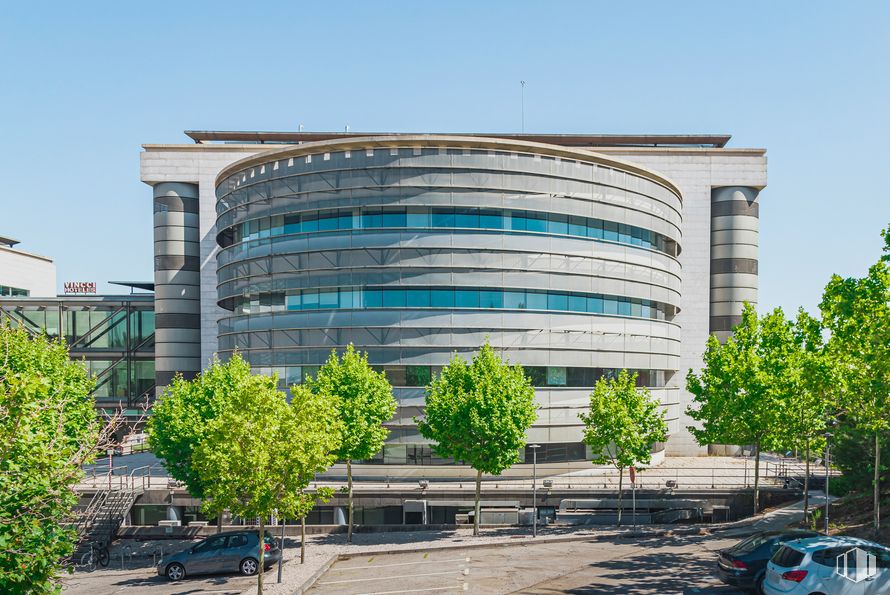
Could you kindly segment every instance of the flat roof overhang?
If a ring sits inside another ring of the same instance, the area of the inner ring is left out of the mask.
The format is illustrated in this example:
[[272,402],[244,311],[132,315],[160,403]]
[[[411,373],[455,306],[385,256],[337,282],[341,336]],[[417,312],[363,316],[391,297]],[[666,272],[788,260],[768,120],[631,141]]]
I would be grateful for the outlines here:
[[415,138],[419,136],[454,137],[476,137],[493,138],[540,143],[571,147],[679,147],[724,148],[732,135],[699,134],[695,135],[648,135],[594,134],[546,134],[518,133],[419,133],[365,132],[320,132],[204,131],[184,131],[196,143],[244,143],[267,144],[290,144],[377,136],[394,137],[402,136]]

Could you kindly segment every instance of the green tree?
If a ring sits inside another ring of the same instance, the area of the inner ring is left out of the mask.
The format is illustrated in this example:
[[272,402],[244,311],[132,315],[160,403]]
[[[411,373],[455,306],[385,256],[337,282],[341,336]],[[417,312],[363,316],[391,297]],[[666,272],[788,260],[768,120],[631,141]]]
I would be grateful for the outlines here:
[[793,371],[794,342],[792,325],[785,317],[781,309],[777,309],[759,319],[753,307],[746,303],[743,308],[742,319],[724,345],[711,335],[708,339],[703,357],[704,365],[699,375],[690,370],[687,376],[687,388],[693,396],[694,405],[687,410],[691,418],[699,422],[702,426],[687,428],[701,445],[716,443],[744,445],[753,445],[755,450],[755,475],[753,501],[755,513],[759,511],[759,467],[761,451],[781,444],[783,426],[793,392],[789,379]]
[[90,393],[94,383],[80,363],[71,361],[65,344],[42,336],[32,337],[23,329],[0,325],[0,473],[0,593],[32,593],[57,592],[61,589],[56,580],[63,559],[73,553],[77,534],[69,525],[77,498],[74,487],[83,475],[81,465],[92,460],[97,450],[107,442],[109,428],[97,417]]
[[[831,332],[829,347],[834,357],[841,363],[846,387],[841,405],[845,419],[861,430],[872,433],[874,446],[873,484],[874,508],[874,531],[880,530],[881,455],[881,436],[890,429],[890,262],[881,260],[869,268],[866,278],[844,278],[834,275],[826,287],[820,307],[825,325]],[[886,250],[890,250],[890,227],[882,232],[887,244]]]
[[801,308],[793,327],[793,342],[789,357],[790,366],[786,381],[790,389],[785,421],[778,429],[783,433],[777,440],[785,448],[804,451],[806,470],[804,482],[804,517],[808,515],[810,463],[811,452],[823,450],[825,441],[823,437],[828,421],[836,415],[836,399],[839,394],[837,368],[834,360],[828,351],[822,334],[823,330],[820,321],[814,318]]
[[342,441],[337,458],[346,462],[348,490],[348,524],[347,541],[352,542],[353,522],[353,496],[352,461],[368,459],[381,450],[389,431],[383,424],[391,419],[397,409],[391,386],[383,372],[375,372],[368,363],[366,354],[357,353],[351,343],[339,359],[335,350],[320,368],[315,378],[309,378],[307,383],[311,390],[337,402],[343,427]]
[[[277,390],[277,378],[254,374],[247,386],[233,394],[231,407],[209,422],[202,440],[194,449],[192,465],[202,484],[207,508],[217,510],[226,509],[243,518],[259,517],[258,582],[258,594],[262,594],[263,588],[265,519],[274,514],[296,518],[303,518],[311,508],[305,490],[316,473],[325,471],[335,460],[335,452],[340,443],[340,425],[335,402],[297,386],[290,405],[283,393]],[[321,497],[330,497],[330,491],[321,493]]]
[[[150,449],[163,463],[172,478],[185,483],[190,494],[196,498],[203,499],[205,495],[205,485],[193,467],[194,451],[202,441],[210,423],[230,408],[235,397],[249,390],[254,383],[249,364],[237,352],[225,363],[214,357],[212,364],[190,381],[178,374],[152,407],[152,414],[147,423]],[[217,528],[221,531],[222,510],[209,511],[218,517]]]
[[623,488],[623,473],[625,468],[639,464],[646,465],[651,461],[651,448],[654,443],[666,441],[667,435],[667,426],[664,420],[664,413],[645,388],[636,388],[636,374],[631,374],[622,369],[617,378],[600,378],[590,395],[588,412],[578,415],[585,426],[584,441],[597,454],[593,460],[594,464],[610,464],[619,471],[619,500],[617,524],[621,525]]
[[462,461],[476,470],[474,536],[479,534],[481,479],[483,473],[497,475],[518,461],[519,451],[526,443],[526,432],[536,419],[535,392],[521,365],[511,366],[495,353],[487,341],[469,365],[457,354],[428,387],[424,420],[416,420],[421,435],[435,442],[433,447],[438,455]]

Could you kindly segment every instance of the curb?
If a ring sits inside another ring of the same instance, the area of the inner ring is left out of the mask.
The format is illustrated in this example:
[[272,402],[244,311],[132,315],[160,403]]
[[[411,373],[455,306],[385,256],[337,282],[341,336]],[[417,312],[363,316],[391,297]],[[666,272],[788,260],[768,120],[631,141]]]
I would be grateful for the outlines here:
[[301,595],[311,588],[314,584],[324,573],[328,571],[333,564],[339,559],[339,555],[333,555],[320,565],[318,569],[310,576],[304,580],[302,584],[292,591],[293,595]]

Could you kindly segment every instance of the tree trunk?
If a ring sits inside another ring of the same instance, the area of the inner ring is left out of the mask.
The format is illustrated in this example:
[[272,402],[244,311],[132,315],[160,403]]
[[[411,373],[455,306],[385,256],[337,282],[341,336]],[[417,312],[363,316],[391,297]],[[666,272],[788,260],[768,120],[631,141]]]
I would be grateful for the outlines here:
[[803,515],[804,521],[808,522],[809,487],[810,465],[810,445],[809,438],[806,439],[805,447],[806,467],[804,483],[804,492]]
[[301,564],[305,564],[305,516],[301,518],[301,537],[300,556]]
[[285,551],[285,530],[286,520],[287,519],[283,518],[280,520],[281,524],[281,528],[280,535],[281,539],[280,548],[280,555],[278,565],[277,581],[279,584],[282,582],[283,562]]
[[265,527],[264,522],[264,518],[260,516],[258,535],[259,535],[258,574],[258,586],[257,595],[263,595],[263,579],[264,557],[265,552],[264,549],[265,544],[264,539]]
[[753,496],[754,514],[756,515],[759,511],[759,477],[760,455],[760,442],[759,440],[755,442],[755,448],[754,491]]
[[221,533],[222,531],[223,517],[223,512],[225,511],[221,511],[218,515],[217,522],[217,533]]
[[880,453],[880,432],[876,432],[875,437],[875,459],[874,482],[874,525],[875,535],[877,536],[880,530],[880,462],[881,458]]
[[618,468],[619,474],[618,512],[617,515],[617,526],[621,527],[622,513],[623,487],[623,468],[620,467]]
[[473,536],[479,536],[480,514],[481,479],[482,471],[477,471],[475,493],[475,506],[474,523]]
[[346,460],[347,468],[348,494],[348,520],[347,543],[352,543],[353,523],[353,486],[351,468],[351,458]]

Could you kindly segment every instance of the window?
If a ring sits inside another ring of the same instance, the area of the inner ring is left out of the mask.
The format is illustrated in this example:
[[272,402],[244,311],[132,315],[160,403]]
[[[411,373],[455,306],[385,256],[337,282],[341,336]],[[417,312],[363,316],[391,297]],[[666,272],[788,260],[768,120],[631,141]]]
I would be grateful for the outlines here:
[[430,366],[406,366],[406,382],[405,386],[414,387],[423,387],[428,385],[431,380],[431,370]]
[[229,540],[227,546],[229,548],[233,548],[246,546],[248,544],[248,540],[247,535],[243,534],[237,534],[229,537]]
[[196,553],[203,553],[223,548],[225,545],[226,540],[228,536],[222,535],[212,537],[196,545],[193,550]]
[[409,307],[430,307],[430,290],[426,289],[413,289],[413,288],[406,291],[406,305]]
[[784,568],[792,568],[800,565],[804,558],[804,553],[798,551],[787,545],[783,545],[772,557],[771,561],[778,566]]
[[460,308],[480,308],[480,296],[478,291],[457,289],[455,292],[455,307]]
[[565,386],[567,383],[566,367],[547,367],[547,374],[546,378],[547,386]]

